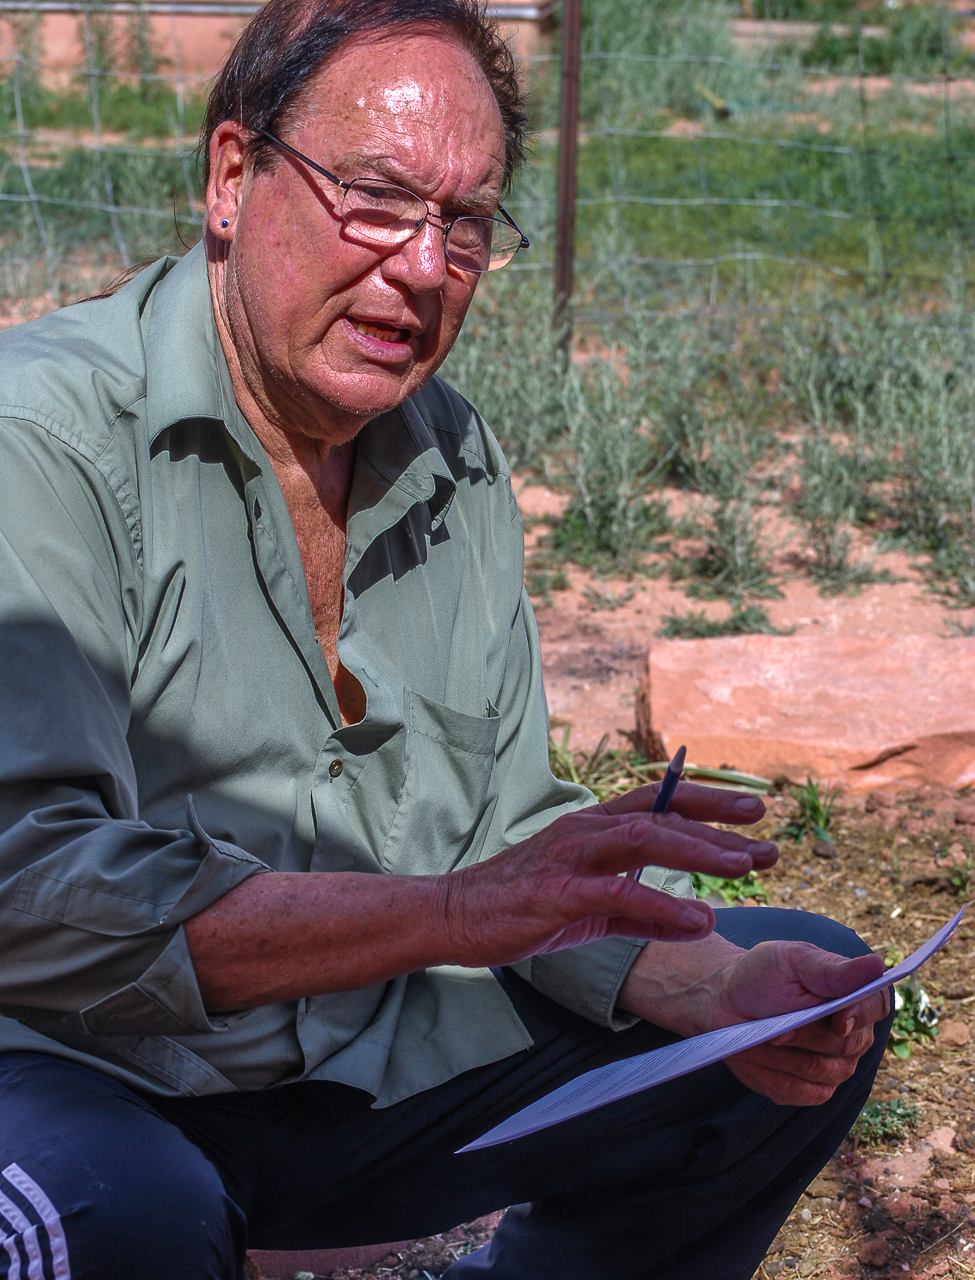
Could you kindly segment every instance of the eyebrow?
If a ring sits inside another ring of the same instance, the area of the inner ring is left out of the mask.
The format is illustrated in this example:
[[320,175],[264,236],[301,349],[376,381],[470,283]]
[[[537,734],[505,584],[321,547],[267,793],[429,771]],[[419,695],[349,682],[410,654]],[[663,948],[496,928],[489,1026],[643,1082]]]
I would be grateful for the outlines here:
[[[402,171],[396,163],[385,157],[370,156],[363,153],[352,153],[342,159],[342,166],[351,176],[348,181],[371,174],[412,191],[408,174]],[[477,214],[493,215],[499,206],[501,195],[500,189],[497,196],[486,194],[479,196],[475,193],[468,198],[457,202],[449,207]]]

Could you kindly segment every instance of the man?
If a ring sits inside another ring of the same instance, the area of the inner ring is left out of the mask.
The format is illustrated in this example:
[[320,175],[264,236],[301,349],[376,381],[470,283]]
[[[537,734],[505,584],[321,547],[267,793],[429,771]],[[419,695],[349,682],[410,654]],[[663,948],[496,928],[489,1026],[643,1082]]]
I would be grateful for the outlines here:
[[768,911],[714,913],[692,899],[687,871],[736,876],[775,860],[774,846],[700,824],[756,822],[759,800],[682,786],[667,816],[649,816],[654,787],[599,807],[586,792],[551,778],[536,632],[521,586],[522,537],[505,464],[481,419],[433,375],[457,336],[481,272],[509,261],[524,239],[499,202],[523,147],[525,119],[509,55],[474,7],[454,0],[270,0],[243,36],[213,92],[205,130],[208,176],[205,242],[181,261],[153,263],[118,292],[5,334],[1,350],[0,584],[0,937],[0,1233],[8,1276],[240,1279],[246,1248],[314,1248],[423,1234],[513,1203],[490,1248],[451,1267],[451,1278],[749,1277],[798,1194],[839,1143],[866,1097],[884,1040],[885,996],[691,1077],[510,1145],[463,1157],[452,1152],[512,1111],[587,1068],[673,1039],[852,992],[883,967],[849,931],[813,917]]

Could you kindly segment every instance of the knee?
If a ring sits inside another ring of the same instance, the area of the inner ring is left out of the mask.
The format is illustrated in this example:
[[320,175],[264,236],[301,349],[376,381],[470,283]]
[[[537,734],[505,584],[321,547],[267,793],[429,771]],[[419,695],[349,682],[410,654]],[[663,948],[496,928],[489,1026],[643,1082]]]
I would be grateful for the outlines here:
[[801,941],[810,943],[835,954],[851,957],[869,954],[870,949],[854,930],[828,917],[794,909],[768,907],[756,909],[733,908],[716,912],[715,932],[742,947],[749,948],[762,941]]
[[216,1170],[195,1147],[183,1140],[189,1152],[182,1152],[177,1168],[157,1152],[100,1151],[96,1160],[65,1143],[60,1150],[10,1163],[0,1175],[0,1230],[6,1218],[11,1233],[2,1242],[10,1253],[11,1246],[29,1261],[49,1254],[55,1280],[166,1280],[188,1274],[203,1280],[236,1280],[242,1270],[247,1233],[241,1212],[227,1196]]

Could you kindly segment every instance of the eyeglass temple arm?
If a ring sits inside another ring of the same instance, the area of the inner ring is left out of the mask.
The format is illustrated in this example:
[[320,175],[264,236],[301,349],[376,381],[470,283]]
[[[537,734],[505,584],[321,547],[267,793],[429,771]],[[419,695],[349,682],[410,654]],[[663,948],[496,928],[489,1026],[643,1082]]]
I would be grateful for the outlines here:
[[310,158],[266,130],[259,130],[258,136],[265,138],[290,154],[321,175],[344,191],[348,191],[352,184],[341,180]]
[[530,247],[530,241],[521,228],[502,205],[498,205],[498,211],[510,226],[518,232],[521,237],[520,249],[525,249]]

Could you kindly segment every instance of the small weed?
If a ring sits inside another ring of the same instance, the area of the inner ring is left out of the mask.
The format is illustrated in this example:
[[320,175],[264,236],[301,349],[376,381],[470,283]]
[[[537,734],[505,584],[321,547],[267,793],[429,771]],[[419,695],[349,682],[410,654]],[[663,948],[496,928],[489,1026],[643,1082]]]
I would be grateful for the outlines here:
[[821,792],[819,783],[808,777],[805,786],[792,789],[797,810],[778,833],[798,844],[808,835],[833,842],[828,830],[831,823],[836,797],[836,791],[825,786]]
[[565,571],[560,569],[553,572],[540,568],[529,566],[525,573],[525,587],[529,595],[537,600],[543,606],[550,607],[552,603],[550,592],[555,591],[563,591],[569,589],[570,583]]
[[800,465],[801,497],[795,509],[814,557],[808,573],[819,583],[820,595],[854,594],[867,584],[894,581],[889,571],[876,571],[869,561],[851,560],[852,531],[861,510],[870,505],[870,489],[879,468],[870,466],[869,454],[864,461],[864,451],[840,447],[823,434],[817,433],[803,441]]
[[552,531],[543,539],[555,556],[570,560],[587,569],[636,571],[638,557],[654,548],[655,540],[669,528],[665,502],[640,496],[613,496],[611,485],[597,481],[586,486],[586,491],[573,499],[562,517],[553,524]]
[[617,593],[607,589],[603,591],[587,585],[583,589],[582,594],[589,604],[592,611],[615,610],[629,603],[635,595],[636,587],[632,586],[625,590]]
[[677,560],[672,564],[671,577],[675,580],[689,580],[685,590],[690,597],[700,599],[728,599],[739,601],[749,596],[761,598],[781,598],[782,593],[771,581],[769,560],[771,549],[766,541],[752,490],[743,484],[723,494],[708,495],[703,528],[706,544],[703,555],[684,561]]
[[924,989],[910,979],[895,986],[895,1014],[891,1030],[888,1046],[897,1057],[904,1059],[911,1057],[912,1042],[917,1043],[936,1039],[940,1012],[940,1000],[934,1005]]
[[768,902],[768,895],[756,872],[751,871],[742,879],[726,879],[697,872],[692,872],[691,877],[696,897],[700,899],[708,898],[712,894],[716,894],[731,907],[748,899],[753,899],[759,902]]
[[975,623],[966,625],[958,622],[956,619],[946,618],[945,623],[948,635],[948,638],[962,638],[975,636]]
[[869,1100],[851,1130],[855,1141],[868,1146],[876,1145],[886,1139],[899,1139],[904,1137],[920,1120],[920,1109],[916,1104],[904,1102],[898,1098],[887,1101]]
[[547,542],[554,550],[586,567],[631,572],[656,538],[668,531],[669,521],[665,502],[648,496],[648,489],[659,470],[658,447],[648,422],[649,371],[637,348],[629,350],[630,364],[623,372],[608,360],[594,357],[584,365],[567,369],[561,392],[566,425],[565,484],[571,496],[564,515],[554,526]]
[[885,948],[884,953],[884,964],[887,969],[892,968],[901,963],[906,958],[902,949],[892,944],[888,944]]
[[958,896],[966,899],[970,896],[975,885],[975,854],[970,841],[965,841],[965,848],[964,861],[954,866],[948,878],[950,884]]
[[[667,567],[664,561],[658,560],[643,563],[635,567],[634,573],[641,577],[654,580],[666,574]],[[650,551],[659,551],[669,549],[665,543],[662,547],[658,544],[650,547]]]
[[729,617],[722,619],[709,619],[703,610],[684,614],[668,614],[663,617],[661,627],[656,631],[657,636],[670,639],[692,639],[741,634],[791,634],[787,631],[780,631],[773,626],[764,608],[755,604],[735,609]]

